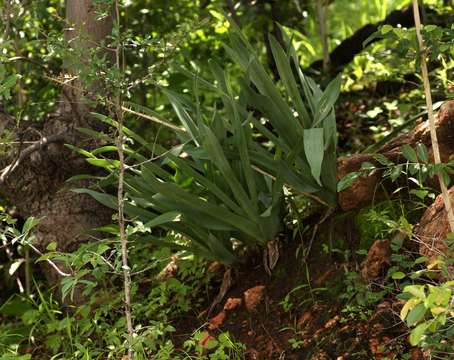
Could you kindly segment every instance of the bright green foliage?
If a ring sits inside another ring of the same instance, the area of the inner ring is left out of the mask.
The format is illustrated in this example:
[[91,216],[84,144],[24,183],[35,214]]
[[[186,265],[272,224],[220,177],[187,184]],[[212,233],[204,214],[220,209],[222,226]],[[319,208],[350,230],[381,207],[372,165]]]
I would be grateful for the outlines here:
[[[124,354],[124,331],[125,321],[120,287],[122,270],[118,242],[113,237],[85,244],[73,253],[60,253],[51,248],[43,257],[64,266],[72,275],[64,279],[65,293],[71,296],[76,286],[85,299],[79,306],[72,306],[69,312],[62,311],[62,306],[47,288],[36,286],[36,296],[29,297],[16,294],[0,305],[0,314],[2,321],[0,335],[0,354],[6,359],[21,359],[20,349],[27,348],[29,344],[38,344],[43,355],[42,360],[58,354],[58,359],[92,359],[121,358]],[[206,263],[198,258],[188,257],[178,259],[178,271],[169,279],[157,279],[173,254],[167,248],[153,249],[147,240],[135,241],[130,252],[134,282],[132,290],[135,299],[133,309],[136,319],[134,348],[136,352],[136,359],[189,359],[192,353],[198,354],[198,349],[191,347],[186,348],[187,354],[175,348],[169,337],[176,329],[170,324],[173,318],[189,311],[202,304],[204,300],[201,289],[209,289],[213,274],[206,272]],[[243,351],[242,345],[234,342],[231,336],[221,334],[217,337],[215,346],[218,359],[240,358]],[[129,233],[134,233],[143,228],[143,224],[137,223],[127,228]],[[116,234],[117,229],[111,227],[110,232]],[[89,273],[91,277],[83,277]]]
[[18,78],[21,76],[16,74],[6,76],[6,71],[4,65],[0,64],[0,100],[7,100],[11,98],[11,88],[15,86]]
[[[409,56],[419,62],[417,52],[419,51],[416,40],[416,32],[412,29],[405,29],[398,27],[394,28],[389,25],[384,25],[370,38],[375,38],[377,37],[391,40],[399,56],[403,58]],[[430,44],[429,53],[429,60],[435,61],[442,55],[451,55],[454,36],[454,29],[444,28],[432,24],[430,25],[424,26],[422,33],[425,44]]]
[[412,328],[410,335],[410,342],[413,346],[433,343],[429,338],[433,337],[439,341],[444,338],[449,341],[444,341],[437,347],[441,348],[444,344],[449,347],[449,343],[452,339],[454,335],[453,324],[454,326],[454,311],[452,301],[453,297],[454,281],[449,281],[436,285],[408,285],[403,290],[403,295],[408,295],[407,300],[400,313],[401,319],[406,321],[407,325]]

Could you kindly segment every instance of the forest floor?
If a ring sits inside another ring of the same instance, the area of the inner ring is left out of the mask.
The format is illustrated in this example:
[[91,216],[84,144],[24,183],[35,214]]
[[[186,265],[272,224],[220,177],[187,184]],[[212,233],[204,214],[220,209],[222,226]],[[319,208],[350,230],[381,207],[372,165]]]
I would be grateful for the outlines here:
[[[209,301],[205,307],[194,311],[179,319],[175,325],[177,332],[174,338],[176,344],[180,343],[198,329],[205,329],[199,345],[205,345],[207,341],[221,332],[228,331],[234,339],[246,345],[246,359],[391,359],[400,354],[411,353],[411,359],[424,359],[422,353],[416,348],[412,349],[406,339],[408,334],[406,328],[399,318],[400,303],[392,296],[386,297],[369,309],[342,306],[348,291],[344,279],[346,273],[358,267],[358,263],[341,261],[335,257],[311,256],[314,261],[304,264],[295,256],[296,246],[282,247],[278,264],[270,276],[265,270],[260,256],[255,257],[234,272],[231,288],[206,322],[207,314],[210,305]],[[222,270],[218,269],[220,281],[222,277]],[[322,249],[312,249],[314,254]]]

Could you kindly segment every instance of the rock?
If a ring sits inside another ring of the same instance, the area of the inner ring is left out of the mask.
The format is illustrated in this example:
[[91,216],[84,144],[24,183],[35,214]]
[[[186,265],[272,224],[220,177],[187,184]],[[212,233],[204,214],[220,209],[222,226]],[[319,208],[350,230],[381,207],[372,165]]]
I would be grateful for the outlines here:
[[229,311],[236,309],[237,307],[241,306],[242,302],[242,299],[240,298],[228,298],[224,306],[224,310]]
[[241,305],[242,301],[240,298],[229,298],[226,302],[223,309],[220,313],[209,320],[208,330],[215,330],[222,326],[225,321],[227,315],[227,311],[230,311],[236,308]]
[[260,285],[249,289],[244,292],[244,297],[245,305],[246,309],[250,312],[254,312],[259,304],[263,299],[264,295],[265,287],[266,286]]
[[226,313],[223,309],[219,314],[209,320],[208,330],[215,330],[219,328],[224,322],[226,318]]
[[[434,260],[439,256],[443,254],[447,254],[448,248],[445,240],[447,236],[447,234],[451,232],[444,205],[444,203],[441,193],[435,200],[433,204],[426,210],[421,219],[414,232],[414,236],[419,243],[419,251],[422,256],[426,256],[429,260],[429,262]],[[454,186],[449,189],[450,200],[453,205],[454,203]]]
[[[370,202],[374,192],[374,191],[380,180],[381,176],[378,172],[373,175],[356,179],[350,187],[342,191],[338,195],[338,203],[342,210],[347,211],[357,208]],[[339,157],[337,161],[337,176],[338,181],[348,174],[359,170],[363,162],[370,162],[374,160],[371,155],[354,155],[347,157]]]
[[305,312],[304,312],[297,322],[297,325],[299,329],[304,329],[308,326],[310,326],[314,319],[314,318],[311,311],[307,311]]
[[391,254],[390,247],[390,241],[386,239],[384,240],[378,240],[373,243],[368,252],[367,259],[363,262],[361,272],[363,279],[367,281],[375,279],[381,276],[383,271],[390,263],[390,258]]
[[329,329],[336,325],[340,319],[340,317],[341,316],[337,315],[335,317],[327,321],[324,326],[325,329]]
[[374,356],[377,356],[380,352],[379,350],[380,342],[378,339],[374,338],[373,338],[369,340],[369,348],[372,354],[374,354]]
[[254,360],[258,360],[260,357],[260,353],[256,349],[252,348],[246,350],[245,354],[247,357],[247,359]]

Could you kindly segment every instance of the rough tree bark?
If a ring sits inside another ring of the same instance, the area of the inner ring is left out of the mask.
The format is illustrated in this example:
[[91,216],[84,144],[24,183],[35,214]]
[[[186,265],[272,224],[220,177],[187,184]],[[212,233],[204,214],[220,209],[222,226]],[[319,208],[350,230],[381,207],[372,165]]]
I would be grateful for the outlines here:
[[[66,98],[70,99],[53,114],[49,114],[46,120],[40,123],[27,123],[26,127],[16,128],[14,119],[4,112],[0,112],[0,130],[9,130],[15,133],[20,144],[4,152],[0,152],[0,184],[0,192],[15,208],[18,215],[24,218],[32,216],[38,218],[40,222],[35,231],[37,248],[44,249],[50,242],[55,242],[60,251],[71,251],[78,247],[80,243],[89,239],[91,230],[111,221],[111,211],[107,209],[88,196],[72,193],[66,181],[69,177],[80,174],[93,173],[93,168],[81,157],[65,147],[65,143],[85,148],[92,148],[99,145],[99,142],[88,139],[74,129],[79,126],[88,127],[91,122],[86,108],[80,105],[80,92]],[[79,34],[84,41],[79,41],[77,46],[91,47],[100,42],[112,30],[112,22],[110,17],[97,22],[91,0],[67,0],[66,9],[68,24],[73,26],[73,30],[68,31],[68,37],[73,38]],[[56,279],[56,272],[46,271],[46,275],[53,283]],[[88,182],[80,182],[75,186],[87,186]],[[33,141],[35,145],[28,145]]]

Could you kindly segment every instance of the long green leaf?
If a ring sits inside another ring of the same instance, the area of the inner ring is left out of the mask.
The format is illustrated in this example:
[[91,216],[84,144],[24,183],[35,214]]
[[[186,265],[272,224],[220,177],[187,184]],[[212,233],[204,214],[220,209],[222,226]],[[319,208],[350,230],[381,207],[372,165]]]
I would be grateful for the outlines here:
[[285,87],[288,94],[291,98],[295,105],[297,111],[302,121],[304,128],[309,128],[311,124],[307,110],[304,104],[299,91],[290,65],[289,60],[284,51],[280,45],[273,36],[270,36],[270,43],[272,51],[277,67],[280,77]]
[[198,129],[196,124],[186,109],[184,108],[182,103],[178,96],[172,92],[167,90],[165,92],[169,99],[179,119],[184,127],[190,135],[193,141],[199,146],[199,139],[198,141],[199,136]]
[[304,145],[305,153],[311,169],[311,173],[318,184],[322,185],[320,178],[321,173],[324,154],[324,136],[322,128],[313,128],[309,129],[306,129],[304,133]]
[[316,106],[316,110],[313,125],[311,126],[317,127],[328,115],[332,110],[333,112],[333,107],[338,98],[340,92],[341,78],[342,77],[338,76],[330,82],[320,98]]

